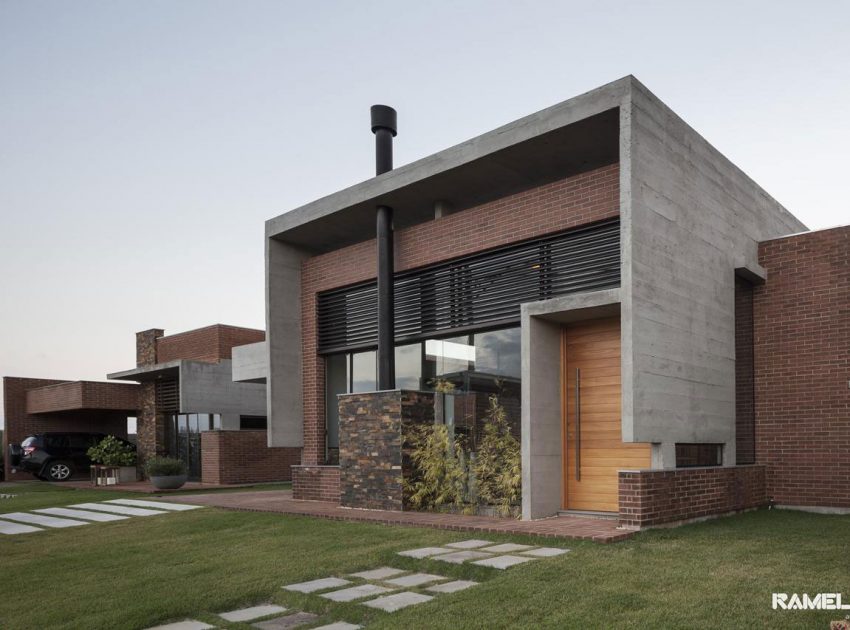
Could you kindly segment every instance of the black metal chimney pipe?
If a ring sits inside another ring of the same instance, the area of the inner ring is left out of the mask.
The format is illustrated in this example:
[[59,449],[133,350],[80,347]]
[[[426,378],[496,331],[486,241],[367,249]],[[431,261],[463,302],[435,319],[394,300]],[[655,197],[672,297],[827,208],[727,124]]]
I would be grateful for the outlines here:
[[[393,208],[383,205],[379,205],[376,214],[377,261],[378,321],[378,338],[377,361],[378,390],[388,390],[395,389],[394,332],[394,253]],[[371,110],[371,127],[376,139],[376,175],[380,175],[393,169],[392,139],[397,133],[397,113],[393,108],[383,105],[372,105]]]

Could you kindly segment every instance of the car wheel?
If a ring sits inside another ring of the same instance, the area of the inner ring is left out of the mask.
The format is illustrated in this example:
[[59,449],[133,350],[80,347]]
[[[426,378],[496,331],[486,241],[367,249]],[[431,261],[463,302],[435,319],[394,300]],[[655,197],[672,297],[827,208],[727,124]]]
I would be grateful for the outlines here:
[[51,481],[65,481],[71,478],[74,472],[73,466],[71,463],[62,461],[56,461],[48,464],[46,468],[46,476]]

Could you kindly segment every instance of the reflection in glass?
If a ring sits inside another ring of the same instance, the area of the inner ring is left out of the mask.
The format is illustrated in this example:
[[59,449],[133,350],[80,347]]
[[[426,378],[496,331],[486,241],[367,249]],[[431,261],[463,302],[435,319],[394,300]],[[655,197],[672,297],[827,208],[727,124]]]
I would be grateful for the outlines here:
[[521,345],[519,328],[513,328],[475,334],[475,343],[476,357],[475,372],[520,378],[521,372]]
[[349,377],[348,364],[348,355],[342,354],[326,357],[325,363],[326,367],[326,415],[327,447],[332,448],[338,448],[338,436],[339,420],[337,395],[348,392]]
[[367,351],[354,354],[352,357],[352,385],[351,392],[356,393],[377,391],[377,374],[376,351]]
[[422,386],[421,382],[422,372],[422,343],[418,343],[395,347],[396,389],[419,390]]

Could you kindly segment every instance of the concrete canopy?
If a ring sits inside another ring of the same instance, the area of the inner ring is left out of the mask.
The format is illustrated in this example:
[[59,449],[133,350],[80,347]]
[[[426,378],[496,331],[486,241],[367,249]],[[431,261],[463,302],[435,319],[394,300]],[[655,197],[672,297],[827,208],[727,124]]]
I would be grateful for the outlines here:
[[435,202],[446,202],[456,211],[557,179],[615,162],[619,159],[620,129],[619,108],[631,85],[632,77],[626,77],[437,153],[292,210],[266,222],[266,236],[312,253],[321,253],[374,237],[375,206],[381,204],[393,207],[395,228],[402,228],[433,219]]
[[145,366],[119,372],[107,374],[107,378],[111,380],[121,380],[139,382],[150,382],[165,378],[173,378],[178,376],[180,366],[183,361],[181,358],[177,360],[171,361],[150,366]]

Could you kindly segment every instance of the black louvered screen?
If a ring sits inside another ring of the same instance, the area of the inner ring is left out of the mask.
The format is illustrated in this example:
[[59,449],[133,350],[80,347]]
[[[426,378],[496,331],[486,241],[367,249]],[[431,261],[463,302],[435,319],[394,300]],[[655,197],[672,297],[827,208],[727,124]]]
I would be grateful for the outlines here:
[[165,379],[155,381],[155,403],[158,413],[175,413],[179,412],[179,388],[177,379]]
[[[520,322],[520,304],[576,292],[616,287],[620,284],[619,219],[614,219],[540,239],[475,254],[425,268],[397,274],[395,280],[395,322],[397,343],[410,342],[433,335]],[[371,282],[321,293],[318,297],[318,346],[321,354],[376,346],[377,340],[377,303],[376,282]]]

